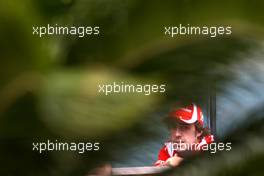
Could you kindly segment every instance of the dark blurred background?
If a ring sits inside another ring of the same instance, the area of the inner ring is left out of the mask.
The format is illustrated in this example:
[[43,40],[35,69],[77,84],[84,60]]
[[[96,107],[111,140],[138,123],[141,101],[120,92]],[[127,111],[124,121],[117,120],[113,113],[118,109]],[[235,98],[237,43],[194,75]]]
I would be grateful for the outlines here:
[[[150,166],[157,158],[158,151],[167,137],[167,131],[161,120],[170,109],[194,102],[202,106],[208,122],[210,114],[208,101],[213,95],[216,106],[215,134],[219,141],[234,141],[233,151],[197,158],[193,161],[184,163],[182,167],[167,174],[188,175],[263,175],[261,164],[264,160],[263,118],[264,100],[264,16],[263,12],[264,2],[259,0],[226,1],[190,0],[143,1],[137,0],[12,0],[0,2],[0,147],[0,175],[83,175],[93,168],[104,163],[110,163],[115,167]],[[97,93],[97,84],[123,81],[135,84],[166,84],[166,93],[146,96],[131,94],[119,94],[104,96]],[[177,26],[181,23],[202,26],[232,26],[232,35],[213,38],[205,36],[189,36],[169,38],[164,35],[164,26]],[[41,154],[32,151],[32,142],[44,142],[48,139],[73,142],[100,142],[100,151],[88,152],[81,154],[74,152],[45,152]],[[32,34],[32,26],[47,26],[47,24],[66,26],[100,26],[100,35],[81,38],[74,36],[45,36],[41,38]]]

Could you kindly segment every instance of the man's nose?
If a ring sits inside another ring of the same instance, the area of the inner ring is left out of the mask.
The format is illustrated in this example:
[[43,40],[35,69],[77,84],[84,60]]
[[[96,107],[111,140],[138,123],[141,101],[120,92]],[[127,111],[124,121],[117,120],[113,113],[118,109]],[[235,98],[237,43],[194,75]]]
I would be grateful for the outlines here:
[[180,137],[181,135],[181,130],[179,130],[178,127],[175,131],[175,134],[173,134],[177,137]]

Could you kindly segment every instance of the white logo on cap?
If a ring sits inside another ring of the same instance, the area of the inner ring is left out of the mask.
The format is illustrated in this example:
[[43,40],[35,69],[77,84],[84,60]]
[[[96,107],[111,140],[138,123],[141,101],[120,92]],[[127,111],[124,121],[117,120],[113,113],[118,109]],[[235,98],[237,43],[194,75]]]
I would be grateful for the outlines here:
[[197,108],[197,107],[194,103],[193,106],[193,111],[192,116],[190,120],[185,120],[183,119],[181,120],[189,124],[196,122],[198,120],[197,115],[198,115]]

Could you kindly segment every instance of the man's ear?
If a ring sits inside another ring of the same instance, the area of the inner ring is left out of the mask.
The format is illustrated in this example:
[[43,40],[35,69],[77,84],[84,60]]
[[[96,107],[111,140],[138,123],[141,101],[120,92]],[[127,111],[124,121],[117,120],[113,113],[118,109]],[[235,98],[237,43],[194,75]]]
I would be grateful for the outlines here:
[[202,135],[202,131],[196,131],[196,138],[200,138]]

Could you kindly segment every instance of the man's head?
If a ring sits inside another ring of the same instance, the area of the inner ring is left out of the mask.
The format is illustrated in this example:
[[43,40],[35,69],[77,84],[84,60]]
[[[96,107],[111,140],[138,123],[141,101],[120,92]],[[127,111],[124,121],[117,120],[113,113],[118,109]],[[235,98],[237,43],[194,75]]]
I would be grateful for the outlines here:
[[203,127],[204,124],[202,111],[200,107],[194,104],[192,104],[184,108],[177,109],[169,113],[169,115],[165,120],[166,124],[167,124],[170,131],[170,141],[176,143],[191,144],[189,145],[199,143],[202,137],[209,134],[209,131]]
[[195,124],[180,124],[180,123],[176,125],[175,126],[174,128],[170,128],[170,139],[172,142],[179,143],[181,141],[183,143],[187,143],[194,144],[199,142],[199,138],[201,137],[202,132],[197,130]]

